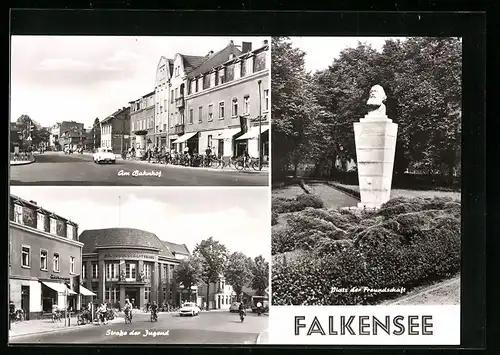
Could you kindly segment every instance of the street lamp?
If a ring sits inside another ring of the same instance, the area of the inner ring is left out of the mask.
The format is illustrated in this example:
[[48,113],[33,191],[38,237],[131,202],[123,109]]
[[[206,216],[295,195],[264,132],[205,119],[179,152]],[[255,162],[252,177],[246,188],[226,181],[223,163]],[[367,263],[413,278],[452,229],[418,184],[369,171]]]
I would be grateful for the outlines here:
[[259,163],[259,171],[262,170],[262,158],[261,143],[262,123],[262,107],[261,84],[261,80],[258,80],[259,100],[259,128],[258,143]]

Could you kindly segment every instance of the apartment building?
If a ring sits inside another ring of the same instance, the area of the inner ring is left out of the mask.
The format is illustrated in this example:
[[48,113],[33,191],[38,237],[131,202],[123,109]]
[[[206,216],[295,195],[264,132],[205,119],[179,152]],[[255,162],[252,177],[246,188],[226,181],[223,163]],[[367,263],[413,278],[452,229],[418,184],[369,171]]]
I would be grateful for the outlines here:
[[136,156],[138,157],[142,157],[148,148],[155,144],[155,92],[153,91],[130,103],[130,123],[131,133],[130,131],[131,145],[135,148]]
[[121,154],[121,152],[126,151],[130,145],[130,107],[123,107],[107,117],[100,122],[101,134],[101,146],[104,147],[111,148],[115,154]]

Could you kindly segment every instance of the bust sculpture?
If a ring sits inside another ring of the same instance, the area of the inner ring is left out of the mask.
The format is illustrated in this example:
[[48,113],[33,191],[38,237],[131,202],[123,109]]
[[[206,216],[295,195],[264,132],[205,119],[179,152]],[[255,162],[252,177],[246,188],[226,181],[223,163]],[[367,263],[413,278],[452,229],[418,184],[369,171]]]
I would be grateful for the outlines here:
[[367,103],[367,105],[371,108],[367,115],[368,116],[386,116],[386,108],[384,103],[387,98],[384,90],[382,86],[378,85],[374,85],[370,90],[369,97]]

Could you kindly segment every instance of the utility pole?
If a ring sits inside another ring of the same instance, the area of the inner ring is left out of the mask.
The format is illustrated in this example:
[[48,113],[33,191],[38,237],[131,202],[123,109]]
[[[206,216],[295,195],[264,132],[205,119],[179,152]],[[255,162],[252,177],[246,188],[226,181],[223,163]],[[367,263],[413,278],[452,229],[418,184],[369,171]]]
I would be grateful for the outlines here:
[[261,85],[261,80],[258,80],[259,98],[259,129],[258,142],[259,162],[259,171],[262,170],[262,148],[261,143],[262,123],[262,104]]

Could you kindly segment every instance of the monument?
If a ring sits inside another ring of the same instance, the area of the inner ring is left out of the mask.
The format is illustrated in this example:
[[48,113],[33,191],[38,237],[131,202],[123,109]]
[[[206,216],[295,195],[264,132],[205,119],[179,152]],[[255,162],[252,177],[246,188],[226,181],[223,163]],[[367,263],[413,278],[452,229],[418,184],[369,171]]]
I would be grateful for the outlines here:
[[386,108],[384,103],[387,97],[381,85],[376,85],[371,88],[367,104],[371,109],[367,115],[358,122],[354,123],[354,127],[358,175],[361,201],[358,205],[358,208],[365,208],[376,209],[389,200],[390,196],[398,125],[394,123],[386,116]]

